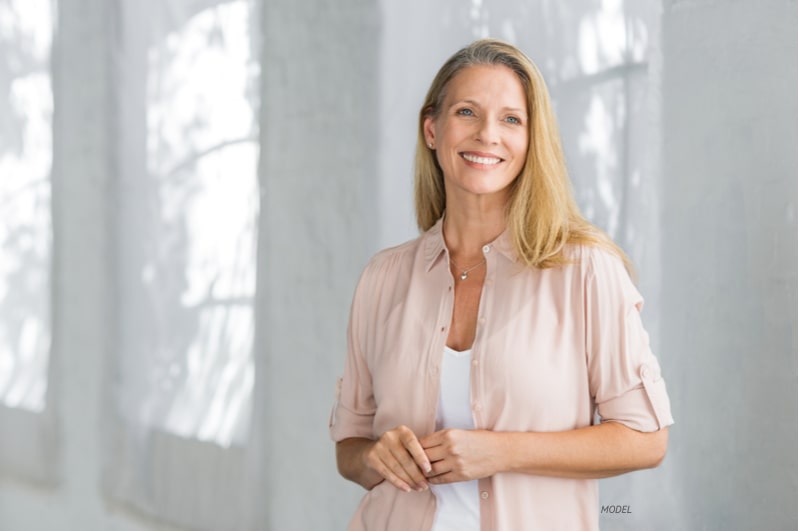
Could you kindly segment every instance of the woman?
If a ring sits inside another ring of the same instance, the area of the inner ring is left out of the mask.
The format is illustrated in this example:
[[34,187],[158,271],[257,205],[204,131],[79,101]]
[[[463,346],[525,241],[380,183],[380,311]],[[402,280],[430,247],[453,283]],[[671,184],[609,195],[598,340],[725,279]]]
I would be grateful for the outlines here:
[[571,195],[554,117],[542,77],[530,60],[515,47],[497,40],[480,40],[454,54],[436,75],[421,110],[415,173],[415,195],[418,223],[423,233],[418,239],[377,254],[368,264],[356,288],[348,333],[348,354],[331,423],[340,474],[368,489],[349,529],[388,530],[590,530],[598,528],[597,479],[658,465],[667,451],[667,427],[673,422],[663,379],[638,315],[643,301],[628,277],[626,257],[608,238],[581,216]]

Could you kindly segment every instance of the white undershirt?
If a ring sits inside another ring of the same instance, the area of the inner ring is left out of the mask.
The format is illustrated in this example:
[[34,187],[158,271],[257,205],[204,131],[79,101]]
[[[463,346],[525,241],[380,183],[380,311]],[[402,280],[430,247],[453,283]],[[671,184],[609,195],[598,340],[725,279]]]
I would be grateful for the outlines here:
[[[441,385],[436,418],[436,429],[452,428],[463,429],[475,429],[470,402],[470,371],[471,349],[461,352],[445,347],[441,371]],[[480,509],[478,480],[430,486],[436,498],[437,506],[432,531],[480,531]]]

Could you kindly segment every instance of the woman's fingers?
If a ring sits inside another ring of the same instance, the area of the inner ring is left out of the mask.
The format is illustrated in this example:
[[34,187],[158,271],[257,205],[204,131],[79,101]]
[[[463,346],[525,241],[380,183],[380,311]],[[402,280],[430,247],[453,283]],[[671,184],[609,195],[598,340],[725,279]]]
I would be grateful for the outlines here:
[[400,426],[383,434],[367,453],[366,460],[368,465],[397,488],[407,492],[411,490],[423,490],[428,487],[422,470],[430,470],[431,465],[415,434],[408,427]]
[[406,450],[411,456],[416,466],[416,468],[426,474],[431,470],[431,463],[425,451],[417,437],[411,430],[406,428],[401,434],[401,440]]
[[420,442],[432,464],[432,471],[427,475],[429,483],[437,484],[478,479],[492,475],[497,471],[497,465],[495,451],[496,444],[493,444],[492,433],[482,430],[469,430],[445,429],[422,438]]
[[408,452],[404,447],[397,447],[392,450],[393,463],[389,466],[395,474],[400,477],[412,488],[416,490],[423,490],[428,487],[424,476]]
[[432,465],[435,473],[435,466],[437,462],[441,461],[447,457],[448,453],[446,447],[442,445],[436,445],[438,446],[426,447],[424,450],[428,459]]
[[370,467],[374,469],[379,474],[387,481],[400,490],[407,492],[411,490],[410,484],[413,484],[401,468],[400,472],[403,477],[399,475],[379,457],[368,457],[367,461]]
[[458,475],[458,469],[461,464],[461,459],[449,453],[444,446],[437,446],[426,449],[428,456],[432,462],[432,466],[431,470],[427,475],[427,481],[434,484],[449,483],[455,481],[459,481],[465,479]]

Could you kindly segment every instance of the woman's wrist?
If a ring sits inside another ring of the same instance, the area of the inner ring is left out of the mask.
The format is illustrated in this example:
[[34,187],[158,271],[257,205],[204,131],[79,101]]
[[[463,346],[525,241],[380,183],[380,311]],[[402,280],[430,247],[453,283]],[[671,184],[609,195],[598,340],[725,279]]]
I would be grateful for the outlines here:
[[532,448],[532,440],[536,433],[530,432],[490,432],[493,436],[493,440],[492,444],[494,449],[493,454],[495,458],[497,471],[494,473],[507,472],[523,472],[529,468],[533,459]]
[[370,466],[367,457],[369,450],[378,442],[374,440],[366,440],[363,445],[360,446],[359,456],[361,475],[359,483],[366,489],[370,490],[381,483],[385,480],[381,475]]

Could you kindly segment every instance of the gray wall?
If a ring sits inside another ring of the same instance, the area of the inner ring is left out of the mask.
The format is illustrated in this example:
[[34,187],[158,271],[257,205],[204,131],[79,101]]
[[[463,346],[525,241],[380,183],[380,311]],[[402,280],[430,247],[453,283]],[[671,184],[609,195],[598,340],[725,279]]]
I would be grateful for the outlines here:
[[379,29],[378,8],[370,1],[315,0],[308,2],[265,2],[265,69],[263,95],[265,103],[262,110],[262,197],[259,245],[256,374],[266,385],[256,385],[256,444],[263,447],[263,461],[257,464],[263,501],[253,524],[260,529],[338,529],[346,526],[348,508],[343,498],[349,491],[351,501],[357,494],[357,486],[345,484],[337,475],[333,449],[326,427],[334,393],[335,375],[340,371],[349,303],[358,274],[375,244],[378,225],[375,205],[377,162],[376,138],[379,133],[377,72]]
[[768,1],[666,1],[663,19],[663,129],[664,133],[662,203],[664,294],[662,346],[677,423],[673,431],[668,464],[677,474],[679,529],[797,529],[797,2]]

